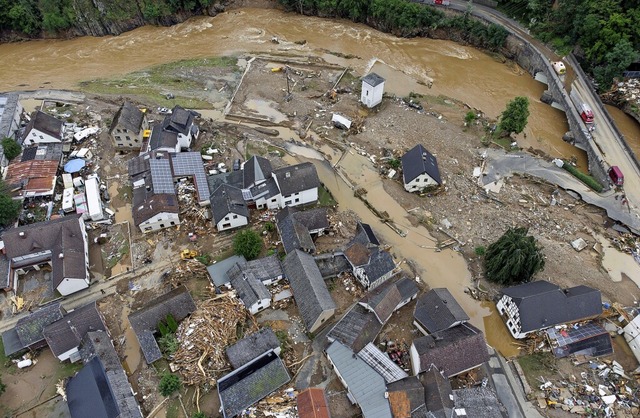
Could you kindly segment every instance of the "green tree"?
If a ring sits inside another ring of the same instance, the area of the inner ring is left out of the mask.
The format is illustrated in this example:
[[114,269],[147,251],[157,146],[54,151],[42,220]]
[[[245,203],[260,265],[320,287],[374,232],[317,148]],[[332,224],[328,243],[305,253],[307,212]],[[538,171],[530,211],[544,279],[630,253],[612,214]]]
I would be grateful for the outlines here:
[[164,373],[161,378],[159,385],[159,391],[162,396],[168,397],[173,393],[181,389],[182,383],[180,377],[174,374],[168,373]]
[[9,160],[11,160],[17,156],[21,153],[22,149],[17,143],[16,141],[11,138],[6,137],[1,142],[4,152],[5,157]]
[[593,69],[594,77],[601,89],[608,90],[612,84],[615,77],[621,76],[623,71],[633,62],[637,59],[638,55],[636,51],[633,48],[631,42],[625,39],[618,43],[608,52],[606,54],[602,64]]
[[193,414],[191,418],[207,418],[206,414],[203,412],[197,412]]
[[162,351],[165,355],[169,356],[175,353],[179,347],[179,342],[174,334],[168,334],[163,336],[158,339],[158,344]]
[[476,120],[477,117],[476,113],[472,111],[468,111],[465,116],[464,120],[466,125],[469,125]]
[[6,187],[0,179],[0,225],[5,226],[9,225],[10,223],[18,217],[20,211],[21,205],[19,201],[12,199],[10,195],[6,191]]
[[233,245],[235,254],[244,256],[247,260],[251,260],[257,258],[261,251],[263,246],[263,241],[259,234],[252,230],[248,229],[235,234]]
[[523,283],[531,281],[534,275],[544,268],[545,262],[542,251],[535,238],[531,236],[527,236],[528,231],[527,228],[519,227],[521,228],[511,228],[504,233],[497,241],[489,245],[486,251],[485,258],[485,268],[487,280],[506,286],[519,283]]
[[171,333],[175,333],[176,332],[178,328],[178,324],[172,314],[168,314],[166,318],[166,320],[167,326]]
[[170,334],[170,331],[166,324],[162,321],[161,320],[158,324],[158,328],[162,337],[164,337]]
[[498,126],[501,135],[506,136],[512,133],[521,133],[527,125],[527,121],[530,113],[528,108],[529,102],[528,98],[520,96],[518,96],[508,103],[505,110],[502,112]]

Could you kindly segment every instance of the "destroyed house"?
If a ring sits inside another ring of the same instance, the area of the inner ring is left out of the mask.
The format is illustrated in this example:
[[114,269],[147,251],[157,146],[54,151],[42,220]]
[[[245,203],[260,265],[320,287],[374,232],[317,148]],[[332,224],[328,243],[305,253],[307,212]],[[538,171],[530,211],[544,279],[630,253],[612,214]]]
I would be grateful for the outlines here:
[[315,253],[315,248],[314,239],[321,235],[329,226],[326,208],[318,208],[302,211],[287,207],[280,211],[276,217],[278,232],[281,238],[285,252],[289,253],[296,249],[309,253]]
[[249,214],[249,210],[246,203],[243,198],[242,191],[237,188],[222,184],[211,196],[211,209],[214,222],[218,231],[223,231],[240,227],[248,224]]
[[94,302],[67,313],[63,318],[48,325],[44,328],[43,333],[49,347],[55,356],[61,361],[69,360],[75,362],[81,359],[80,352],[80,347],[82,340],[88,332],[95,331],[107,331],[103,318],[97,307],[96,302]]
[[217,383],[223,418],[231,418],[242,414],[245,410],[277,390],[291,380],[287,370],[282,361],[274,351],[270,351],[219,379]]
[[355,352],[359,352],[368,344],[374,341],[382,328],[383,323],[380,323],[373,312],[367,310],[361,305],[356,303],[334,326],[330,331],[327,336],[330,342],[338,341]]
[[65,312],[59,302],[56,302],[41,308],[18,320],[15,327],[3,332],[2,337],[5,355],[8,356],[21,352],[23,350],[34,350],[45,347],[47,343],[43,334],[45,327],[50,324],[62,319]]
[[85,365],[76,375],[69,380],[66,386],[67,403],[72,418],[142,418],[142,412],[136,400],[135,395],[107,332],[101,331],[92,331],[87,333],[82,343],[82,358]]
[[172,315],[177,322],[181,321],[192,313],[196,308],[195,303],[186,287],[183,285],[153,300],[139,310],[133,313],[128,316],[129,322],[135,334],[147,363],[150,364],[163,357],[154,335],[158,328],[158,324],[162,321],[166,321],[167,315]]
[[88,287],[90,278],[88,268],[89,263],[87,234],[83,219],[78,216],[67,216],[58,219],[32,224],[7,230],[2,235],[6,255],[10,263],[11,288],[16,288],[19,277],[31,270],[39,270],[44,266],[51,267],[52,288],[64,296],[71,294]]
[[379,322],[383,324],[386,323],[393,313],[401,308],[417,297],[419,290],[418,286],[411,280],[407,277],[403,277],[395,281],[390,280],[370,291],[360,300],[359,304],[371,311],[375,314]]
[[427,415],[425,400],[425,389],[417,376],[410,376],[387,384],[387,394],[392,414],[394,418],[434,418]]
[[236,370],[271,350],[272,350],[279,356],[281,349],[280,342],[271,328],[266,327],[243,338],[225,349],[227,356],[232,367]]
[[422,145],[419,144],[404,154],[401,159],[404,186],[407,191],[412,192],[421,191],[427,187],[434,186],[442,184],[437,161],[435,157],[425,149]]
[[468,321],[469,317],[451,294],[446,288],[437,288],[429,291],[418,299],[414,312],[414,325],[424,334],[430,334],[453,327]]
[[114,116],[109,133],[113,139],[117,149],[140,149],[142,145],[144,137],[144,132],[149,129],[149,124],[146,117],[146,113],[142,111],[130,102],[125,101]]
[[552,351],[556,357],[561,358],[571,355],[584,355],[588,357],[598,357],[612,354],[613,352],[611,337],[606,330],[594,322],[589,322],[584,324],[560,328],[554,327],[547,329],[546,334]]
[[379,374],[383,377],[386,383],[394,382],[405,378],[409,375],[390,359],[388,355],[380,350],[372,343],[368,343],[364,348],[356,354]]
[[583,285],[565,289],[547,281],[540,280],[507,288],[502,291],[502,296],[496,305],[498,311],[501,315],[513,337],[517,339],[524,338],[531,332],[548,328],[552,326],[578,321],[597,316],[602,313],[601,291]]
[[236,292],[246,309],[255,314],[269,307],[271,303],[271,294],[264,284],[250,271],[243,270],[238,263],[230,268],[227,274],[230,278],[230,283]]
[[35,145],[24,149],[20,157],[15,159],[8,165],[5,180],[5,182],[11,190],[16,192],[15,197],[22,198],[26,198],[42,196],[53,196],[58,176],[58,171],[63,155],[61,143],[44,143],[46,144]]
[[316,263],[312,256],[299,250],[294,250],[285,257],[283,264],[283,270],[289,282],[298,309],[306,328],[310,332],[314,332],[318,329],[330,318],[334,315],[336,306],[328,290]]
[[417,374],[428,369],[433,364],[448,377],[452,377],[478,367],[489,359],[488,349],[482,332],[469,323],[464,323],[457,326],[432,334],[415,339],[411,346],[410,351],[413,373]]
[[43,143],[62,142],[64,135],[64,125],[62,121],[44,112],[37,110],[31,114],[31,118],[21,138],[20,144],[25,147],[30,145]]
[[299,393],[296,398],[298,414],[298,418],[330,418],[330,412],[327,400],[323,388],[308,388]]
[[384,379],[370,366],[350,349],[339,342],[335,341],[328,346],[325,352],[327,357],[340,381],[348,391],[347,395],[352,403],[357,404],[362,411],[363,418],[392,418],[390,406],[386,396],[386,384]]

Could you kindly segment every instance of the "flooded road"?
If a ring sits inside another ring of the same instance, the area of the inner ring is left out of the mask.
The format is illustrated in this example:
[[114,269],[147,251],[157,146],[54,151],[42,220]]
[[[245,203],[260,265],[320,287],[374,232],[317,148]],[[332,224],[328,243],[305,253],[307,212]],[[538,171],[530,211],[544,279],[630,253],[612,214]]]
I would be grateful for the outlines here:
[[[529,123],[520,146],[540,149],[554,156],[576,156],[581,165],[586,165],[585,154],[560,139],[568,127],[563,113],[540,102],[539,98],[546,87],[516,66],[508,66],[475,49],[459,45],[453,42],[419,38],[409,39],[398,38],[349,21],[315,18],[266,9],[238,9],[212,17],[198,17],[171,27],[146,26],[117,36],[76,38],[71,40],[44,40],[0,45],[0,55],[4,64],[0,67],[0,91],[40,89],[74,89],[80,81],[118,76],[155,65],[183,59],[238,54],[272,52],[303,56],[319,56],[332,63],[352,67],[362,75],[372,68],[388,78],[388,92],[404,95],[412,91],[425,94],[449,96],[460,100],[494,118],[500,114],[507,102],[517,95],[527,96],[531,101]],[[278,45],[270,41],[274,35],[281,41]],[[354,56],[358,58],[346,59],[341,56]],[[294,43],[305,40],[304,46]],[[163,52],[157,52],[160,44]]]

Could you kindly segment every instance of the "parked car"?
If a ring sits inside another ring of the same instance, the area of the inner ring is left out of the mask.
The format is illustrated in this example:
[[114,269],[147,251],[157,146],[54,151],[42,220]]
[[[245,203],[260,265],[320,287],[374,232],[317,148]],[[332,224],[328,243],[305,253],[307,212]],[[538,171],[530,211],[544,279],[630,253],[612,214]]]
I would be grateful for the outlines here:
[[609,170],[608,171],[609,176],[615,186],[623,186],[624,182],[624,176],[618,166],[611,166]]

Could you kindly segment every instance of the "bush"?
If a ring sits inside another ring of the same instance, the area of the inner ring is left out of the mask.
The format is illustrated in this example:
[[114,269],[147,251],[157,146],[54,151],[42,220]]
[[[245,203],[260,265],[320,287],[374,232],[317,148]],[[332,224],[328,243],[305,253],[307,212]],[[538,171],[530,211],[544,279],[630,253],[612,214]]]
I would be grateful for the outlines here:
[[173,393],[181,389],[182,385],[181,379],[177,375],[169,373],[164,373],[161,378],[159,386],[159,390],[160,394],[166,397],[170,396]]
[[401,164],[401,160],[396,158],[392,158],[394,159],[389,160],[388,163],[391,168],[396,169],[400,168]]
[[603,186],[593,177],[589,175],[582,172],[565,160],[564,163],[563,168],[581,181],[589,187],[598,193],[602,192]]
[[16,157],[21,153],[22,149],[18,143],[14,140],[10,138],[4,138],[1,143],[3,148],[5,157],[9,160],[11,160]]
[[470,111],[468,112],[467,112],[464,119],[466,124],[469,125],[474,122],[477,118],[477,116],[474,111]]
[[164,337],[170,334],[170,331],[167,326],[164,322],[160,321],[158,324],[158,328],[162,337]]
[[163,336],[158,339],[158,344],[162,351],[166,356],[170,356],[176,352],[179,346],[179,343],[177,339],[174,334],[168,334]]
[[244,256],[248,260],[256,259],[262,250],[263,242],[259,234],[252,230],[248,229],[235,234],[233,245],[235,254]]
[[169,314],[166,316],[167,326],[171,333],[175,333],[176,332],[178,328],[178,324],[173,315]]
[[206,414],[203,412],[197,412],[192,415],[192,418],[207,418]]
[[486,248],[483,246],[479,246],[474,249],[476,256],[484,256],[486,253]]

